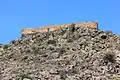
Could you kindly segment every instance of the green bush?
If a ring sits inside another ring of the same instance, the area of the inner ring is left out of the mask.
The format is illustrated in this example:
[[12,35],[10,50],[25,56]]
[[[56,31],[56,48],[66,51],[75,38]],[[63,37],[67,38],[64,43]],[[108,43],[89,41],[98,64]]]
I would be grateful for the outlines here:
[[27,79],[31,80],[33,79],[26,74],[21,74],[20,76],[22,80]]
[[72,38],[68,38],[67,40],[68,44],[69,42],[73,42],[73,39]]
[[48,42],[46,43],[51,44],[56,44],[56,41],[54,40],[48,40]]
[[75,30],[75,24],[73,22],[69,28],[69,31],[74,32]]
[[111,62],[114,63],[115,61],[115,54],[113,53],[108,53],[104,55],[103,59],[105,63]]
[[3,46],[3,49],[7,49],[11,46],[7,44]]

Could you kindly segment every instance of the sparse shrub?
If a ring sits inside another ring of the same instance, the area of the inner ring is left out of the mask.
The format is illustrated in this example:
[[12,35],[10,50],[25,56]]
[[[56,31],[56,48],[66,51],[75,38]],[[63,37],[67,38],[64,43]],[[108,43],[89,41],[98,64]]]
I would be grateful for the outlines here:
[[50,36],[50,32],[48,32],[45,34],[45,38],[49,38]]
[[67,71],[68,75],[71,76],[77,74],[77,70],[76,70],[75,66],[71,66],[73,67]]
[[7,44],[3,46],[3,49],[7,49],[11,46]]
[[107,35],[112,34],[112,31],[106,31],[106,33]]
[[77,34],[75,35],[74,35],[71,37],[75,40],[79,39],[79,35]]
[[40,49],[37,47],[34,46],[31,48],[34,54],[39,54],[40,53]]
[[56,35],[52,32],[51,31],[51,35],[54,39],[55,36]]
[[51,44],[56,44],[56,41],[54,40],[48,40],[48,42],[46,43]]
[[68,42],[73,42],[73,39],[72,38],[68,38],[67,41]]
[[55,49],[54,46],[48,46],[48,48],[46,49],[53,51]]
[[0,43],[0,46],[4,45]]
[[66,30],[59,29],[61,30],[59,34],[60,35],[64,35],[66,32]]
[[105,54],[103,58],[105,64],[106,63],[107,64],[109,62],[114,63],[115,61],[115,54],[113,53],[108,53],[106,54]]
[[74,32],[75,30],[75,24],[73,22],[69,28],[69,31]]
[[65,80],[66,80],[67,76],[67,72],[65,71],[61,71],[59,72],[60,78],[60,79]]
[[9,43],[11,44],[15,44],[15,42],[17,41],[13,40]]
[[22,80],[27,80],[27,79],[31,80],[33,79],[26,74],[22,74],[20,75],[21,79]]
[[65,48],[61,47],[63,48],[60,48],[58,52],[59,52],[58,58],[59,57],[64,53],[66,52]]
[[31,51],[31,49],[27,48],[26,48],[25,52],[28,53],[32,52]]
[[65,48],[61,47],[63,48],[60,48],[59,53],[62,54],[66,52]]

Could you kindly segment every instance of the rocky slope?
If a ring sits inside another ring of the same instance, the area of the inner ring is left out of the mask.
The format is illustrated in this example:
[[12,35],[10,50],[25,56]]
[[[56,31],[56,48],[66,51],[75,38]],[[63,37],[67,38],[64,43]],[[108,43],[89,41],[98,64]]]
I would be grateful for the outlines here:
[[4,45],[0,44],[0,80],[120,80],[120,51],[120,36],[116,35],[109,31],[105,32],[97,29],[91,29],[83,27],[78,28],[70,27],[71,28],[67,28],[53,32],[38,33],[33,35],[29,35],[22,37],[17,40],[11,41],[11,43],[9,44]]

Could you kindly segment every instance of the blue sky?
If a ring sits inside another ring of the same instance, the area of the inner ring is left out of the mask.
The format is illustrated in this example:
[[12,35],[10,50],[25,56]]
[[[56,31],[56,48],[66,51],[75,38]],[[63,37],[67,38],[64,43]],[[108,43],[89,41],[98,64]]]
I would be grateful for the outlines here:
[[86,21],[98,21],[99,23],[99,29],[104,30],[110,30],[117,34],[120,34],[120,0],[0,0],[0,43],[9,43],[9,41],[14,40],[20,37],[21,36],[20,33],[21,29],[30,27],[37,28],[44,25],[58,24],[65,23],[79,22]]

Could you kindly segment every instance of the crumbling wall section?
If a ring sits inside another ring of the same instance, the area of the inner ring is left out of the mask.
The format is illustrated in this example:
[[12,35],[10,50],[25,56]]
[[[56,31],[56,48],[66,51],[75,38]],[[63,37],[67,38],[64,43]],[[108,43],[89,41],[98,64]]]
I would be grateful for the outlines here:
[[[72,24],[61,24],[59,25],[55,25],[45,26],[38,28],[26,28],[21,31],[21,33],[22,35],[33,34],[40,32],[47,32],[49,28],[50,31],[54,31],[61,28],[68,27]],[[94,29],[97,29],[98,27],[98,23],[96,22],[83,22],[79,23],[74,23],[75,25],[75,27],[86,27]]]

